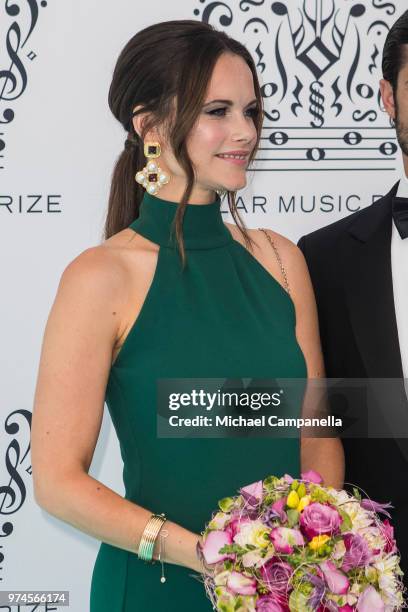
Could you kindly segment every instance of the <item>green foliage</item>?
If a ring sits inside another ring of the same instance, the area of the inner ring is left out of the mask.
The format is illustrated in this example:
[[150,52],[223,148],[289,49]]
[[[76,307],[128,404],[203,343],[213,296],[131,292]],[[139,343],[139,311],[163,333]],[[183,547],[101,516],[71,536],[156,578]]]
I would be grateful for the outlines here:
[[294,590],[291,594],[289,600],[289,608],[291,612],[313,612],[312,608],[307,605],[308,597],[309,596],[299,590]]
[[298,488],[297,491],[299,497],[301,498],[306,495],[307,491],[306,487],[304,483],[301,483]]
[[340,508],[337,508],[338,511],[343,520],[340,529],[342,533],[350,531],[352,527],[352,521],[350,517],[347,512]]
[[279,495],[275,492],[269,492],[271,493],[267,493],[264,498],[262,504],[263,507],[268,507],[272,504],[279,499]]
[[234,499],[231,497],[226,497],[218,501],[219,508],[224,512],[227,513],[233,508],[234,504]]
[[227,544],[220,548],[219,552],[223,554],[225,554],[234,553],[238,555],[242,555],[249,551],[245,548],[236,543],[232,543],[234,544]]
[[268,491],[273,491],[276,487],[279,482],[279,480],[276,476],[272,475],[270,475],[264,479],[263,484],[264,488]]
[[353,487],[353,494],[356,499],[360,501],[362,499],[360,491],[355,487]]
[[288,528],[292,528],[298,524],[299,518],[299,512],[295,509],[290,509],[286,511],[288,518]]
[[335,504],[335,500],[334,497],[327,492],[318,485],[314,484],[311,487],[310,496],[311,494],[311,500],[315,502],[323,503],[327,503],[329,502]]

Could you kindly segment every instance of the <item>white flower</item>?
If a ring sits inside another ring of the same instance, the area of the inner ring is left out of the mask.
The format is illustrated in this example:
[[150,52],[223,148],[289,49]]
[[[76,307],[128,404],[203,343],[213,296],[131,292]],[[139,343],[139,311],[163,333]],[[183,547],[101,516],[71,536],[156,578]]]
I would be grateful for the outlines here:
[[399,567],[399,559],[397,555],[393,554],[388,554],[390,555],[385,556],[382,560],[378,561],[374,564],[376,568],[380,572],[388,573],[397,571]]
[[352,497],[344,490],[336,491],[338,490],[334,490],[330,492],[336,502],[336,506],[341,510],[346,512],[349,516],[352,522],[352,527],[351,531],[355,533],[364,528],[371,526],[373,522],[373,513],[362,508],[359,501]]
[[237,612],[256,612],[256,598],[254,597],[248,596],[244,596],[242,599],[242,605],[237,608],[236,609]]
[[396,574],[399,568],[399,559],[397,555],[389,554],[389,555],[378,561],[373,564],[378,573],[378,580],[380,589],[386,605],[396,606],[400,600],[400,596],[397,577]]
[[373,583],[374,582],[378,580],[378,575],[377,570],[371,565],[367,565],[364,570],[365,576],[369,582]]
[[227,580],[230,573],[230,571],[228,570],[224,570],[224,571],[217,573],[215,573],[214,578],[214,583],[218,586],[224,586],[227,584]]
[[354,533],[358,533],[361,530],[367,528],[371,526],[373,522],[372,513],[363,509],[358,503],[354,502],[349,502],[339,507],[348,514],[350,518],[352,523],[352,527],[351,531]]
[[370,548],[374,550],[378,549],[383,550],[386,544],[385,540],[380,531],[377,527],[371,526],[360,530],[360,535],[363,536]]
[[361,586],[358,582],[354,582],[350,588],[349,589],[349,593],[351,593],[354,595],[358,596],[362,591],[362,584]]
[[239,606],[237,605],[238,597],[229,591],[229,589],[222,586],[217,586],[215,590],[217,598],[217,610],[222,610],[226,612],[256,612],[256,597],[250,596],[238,596],[241,603]]
[[258,568],[265,564],[268,560],[274,556],[275,552],[273,546],[267,553],[263,558],[259,550],[253,550],[246,553],[242,556],[242,562],[244,567],[254,567]]
[[350,606],[355,606],[358,600],[358,596],[351,594],[349,594],[345,596],[345,603],[349,605]]
[[249,544],[256,546],[258,548],[265,548],[272,544],[264,536],[272,531],[264,525],[261,521],[255,520],[241,525],[239,532],[233,538],[235,542],[244,547]]
[[343,558],[346,552],[346,548],[343,540],[339,540],[335,545],[332,552],[332,558],[336,560],[339,560]]
[[350,497],[345,490],[339,490],[332,489],[334,490],[329,491],[336,501],[336,505],[339,506],[342,504],[347,503],[350,499]]

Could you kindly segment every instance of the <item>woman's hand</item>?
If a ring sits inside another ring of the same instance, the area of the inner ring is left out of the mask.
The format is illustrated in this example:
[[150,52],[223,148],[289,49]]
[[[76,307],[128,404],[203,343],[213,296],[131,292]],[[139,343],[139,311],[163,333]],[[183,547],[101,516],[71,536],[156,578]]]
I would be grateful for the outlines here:
[[196,549],[197,567],[196,571],[202,574],[207,575],[213,575],[213,570],[212,566],[208,565],[205,560],[203,553],[203,545],[204,543],[202,534],[197,539]]

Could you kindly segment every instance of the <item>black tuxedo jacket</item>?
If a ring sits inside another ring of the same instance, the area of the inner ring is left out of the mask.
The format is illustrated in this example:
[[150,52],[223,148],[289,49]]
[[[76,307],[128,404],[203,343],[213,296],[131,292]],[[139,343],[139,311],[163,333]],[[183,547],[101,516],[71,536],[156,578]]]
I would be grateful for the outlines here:
[[[397,192],[398,182],[388,194],[370,206],[334,223],[301,238],[298,244],[305,256],[309,269],[316,297],[323,354],[328,378],[402,378],[403,376],[394,303],[391,266],[392,198]],[[408,440],[387,438],[375,439],[345,439],[343,441],[346,459],[346,482],[355,484],[365,490],[372,499],[381,502],[391,501],[395,507],[392,513],[398,544],[402,553],[403,568],[406,578],[408,574]],[[402,393],[392,401],[400,402],[399,411],[408,418],[408,402],[401,383]],[[382,402],[380,410],[387,410],[387,402]]]

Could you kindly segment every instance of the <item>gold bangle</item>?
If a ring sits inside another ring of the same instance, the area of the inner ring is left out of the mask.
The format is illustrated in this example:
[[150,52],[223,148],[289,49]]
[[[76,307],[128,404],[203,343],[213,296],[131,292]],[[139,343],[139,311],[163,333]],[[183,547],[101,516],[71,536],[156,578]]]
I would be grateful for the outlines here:
[[142,560],[150,562],[154,562],[153,555],[154,547],[156,538],[163,524],[167,520],[164,513],[160,514],[152,514],[144,529],[138,548],[138,557]]

